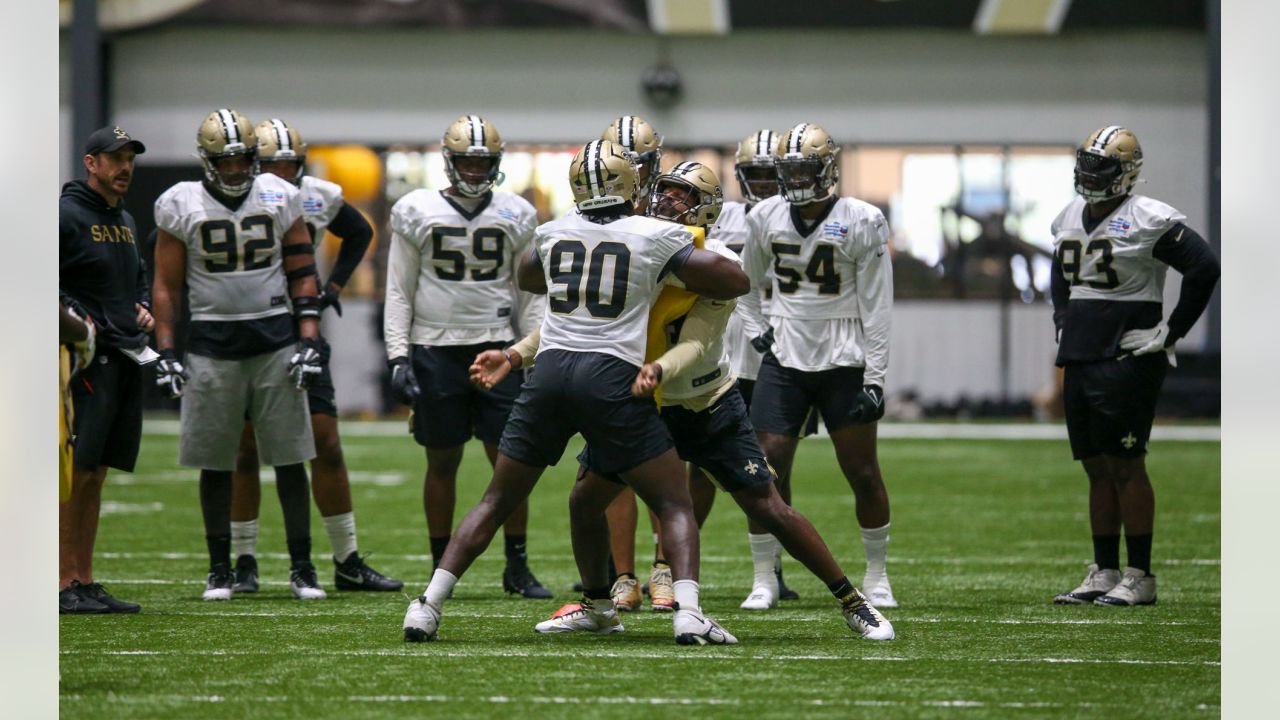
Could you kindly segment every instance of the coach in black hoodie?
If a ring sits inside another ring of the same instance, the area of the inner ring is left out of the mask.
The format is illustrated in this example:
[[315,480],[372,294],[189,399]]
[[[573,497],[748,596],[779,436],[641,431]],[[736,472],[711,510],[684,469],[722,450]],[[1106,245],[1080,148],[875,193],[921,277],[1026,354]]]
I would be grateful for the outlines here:
[[60,614],[139,612],[140,606],[115,599],[93,580],[92,555],[97,531],[101,491],[109,467],[132,472],[138,454],[142,420],[142,367],[121,351],[143,351],[154,322],[149,311],[150,302],[133,218],[122,207],[122,198],[131,184],[135,155],[145,151],[144,145],[116,126],[96,130],[87,141],[83,160],[88,178],[64,185],[60,200],[60,300],[95,326],[97,354],[89,366],[70,381],[74,406],[74,466],[71,498],[60,506]]

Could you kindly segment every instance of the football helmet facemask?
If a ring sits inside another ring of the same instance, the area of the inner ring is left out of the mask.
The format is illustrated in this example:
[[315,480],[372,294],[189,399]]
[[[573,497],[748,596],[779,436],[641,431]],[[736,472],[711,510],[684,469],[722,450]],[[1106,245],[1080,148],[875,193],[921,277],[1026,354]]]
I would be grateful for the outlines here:
[[753,133],[742,140],[738,146],[735,159],[735,172],[742,194],[752,203],[758,203],[779,193],[779,187],[775,165],[777,145],[780,139],[779,135],[770,130],[765,129]]
[[1124,127],[1114,125],[1101,128],[1090,134],[1077,150],[1074,174],[1074,189],[1089,204],[1100,203],[1129,194],[1137,180],[1142,167],[1143,155],[1140,145],[1134,133]]
[[[248,192],[257,172],[257,141],[251,121],[236,110],[224,108],[212,112],[204,119],[197,133],[197,144],[198,154],[203,164],[207,181],[222,192],[231,197],[238,197]],[[248,162],[234,162],[232,158],[244,158]]]
[[[281,119],[273,118],[260,122],[255,129],[259,170],[271,172],[298,186],[304,174],[307,145],[302,139],[300,133]],[[262,167],[273,163],[278,164],[271,168]],[[293,164],[293,169],[289,168],[287,164]]]
[[601,139],[610,141],[621,146],[633,155],[641,185],[639,191],[641,195],[647,195],[652,188],[654,179],[660,171],[663,137],[645,120],[639,116],[627,115],[615,119],[601,135]]
[[659,219],[705,228],[711,226],[720,215],[723,205],[723,192],[718,178],[710,168],[700,163],[691,161],[680,163],[670,170],[656,177],[647,208],[647,215]]
[[442,139],[442,149],[447,177],[456,191],[467,197],[481,197],[502,181],[500,167],[504,146],[497,129],[478,115],[464,115],[455,120],[446,130]]
[[827,199],[839,178],[838,154],[840,149],[824,129],[814,124],[800,123],[782,134],[777,146],[775,165],[780,191],[789,202],[796,205],[806,205]]
[[580,211],[585,211],[619,205],[633,206],[638,193],[637,171],[632,154],[623,147],[608,140],[597,140],[588,143],[575,155],[570,165],[569,177],[576,205]]

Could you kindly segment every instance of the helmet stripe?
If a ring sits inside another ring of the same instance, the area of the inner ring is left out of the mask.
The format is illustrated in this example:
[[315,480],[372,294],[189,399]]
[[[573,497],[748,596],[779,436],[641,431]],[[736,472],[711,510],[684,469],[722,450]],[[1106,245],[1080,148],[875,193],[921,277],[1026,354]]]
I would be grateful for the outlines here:
[[772,139],[772,132],[767,130],[757,132],[756,155],[765,155],[770,154],[767,145]]
[[271,122],[277,136],[278,150],[289,151],[293,150],[290,136],[287,125],[281,119],[272,119]]
[[232,111],[225,109],[220,109],[218,113],[223,125],[224,136],[227,145],[241,142],[239,135],[239,128]]
[[1095,141],[1093,150],[1104,151],[1106,147],[1115,135],[1124,128],[1120,126],[1114,125],[1103,129],[1098,135]]
[[593,141],[588,144],[586,153],[584,159],[583,168],[586,173],[589,186],[593,197],[599,197],[601,193],[600,182],[600,151],[601,145],[600,141]]
[[470,126],[471,136],[471,144],[474,145],[484,146],[484,137],[485,133],[482,120],[477,116],[469,114],[468,118]]
[[801,123],[792,128],[788,140],[788,152],[799,153],[801,148],[801,141],[803,134],[807,128],[807,123]]

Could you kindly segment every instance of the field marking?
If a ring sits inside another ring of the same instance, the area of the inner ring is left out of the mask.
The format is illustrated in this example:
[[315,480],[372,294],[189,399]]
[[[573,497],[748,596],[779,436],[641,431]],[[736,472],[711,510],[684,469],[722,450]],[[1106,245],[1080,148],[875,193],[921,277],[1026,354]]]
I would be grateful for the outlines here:
[[139,503],[132,503],[113,501],[102,501],[100,507],[100,515],[125,514],[149,514],[163,511],[165,506],[162,502]]
[[[173,470],[145,473],[112,473],[109,483],[128,486],[180,483],[178,484],[195,483],[199,481],[199,470],[178,469]],[[403,485],[406,481],[407,474],[398,472],[381,472],[349,470],[348,477],[350,483],[360,485],[371,485],[383,487]],[[263,472],[260,479],[262,484],[275,484],[274,474],[270,472]]]
[[[878,429],[878,437],[896,439],[982,439],[1011,440],[1067,440],[1065,424],[1056,423],[915,423],[881,422]],[[1221,442],[1221,426],[1206,426],[1158,425],[1153,428],[1151,439],[1157,441],[1184,442]],[[409,437],[405,421],[368,421],[348,420],[341,423],[341,434],[350,437]],[[179,434],[179,421],[171,419],[146,419],[144,423],[144,432],[148,434],[175,436]]]

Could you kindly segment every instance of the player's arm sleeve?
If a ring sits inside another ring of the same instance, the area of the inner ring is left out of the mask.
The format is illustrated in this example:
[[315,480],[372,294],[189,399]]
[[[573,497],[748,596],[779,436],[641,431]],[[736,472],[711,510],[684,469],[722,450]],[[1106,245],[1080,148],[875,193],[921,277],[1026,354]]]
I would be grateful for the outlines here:
[[522,359],[521,367],[526,369],[532,366],[540,344],[540,333],[541,329],[540,326],[508,348],[518,353]]
[[414,299],[421,270],[421,250],[410,240],[398,232],[393,232],[388,259],[384,317],[384,333],[388,360],[405,357],[409,355],[410,333],[414,311]]
[[865,365],[864,383],[884,387],[889,357],[889,344],[893,295],[892,265],[887,247],[887,229],[882,221],[868,228],[871,241],[856,265],[857,298],[860,322],[863,330]]
[[1177,223],[1159,239],[1153,249],[1153,256],[1178,271],[1183,277],[1179,299],[1168,321],[1169,337],[1174,340],[1184,337],[1207,307],[1220,276],[1220,264],[1209,245],[1198,233],[1181,223]]
[[370,224],[357,209],[348,204],[344,203],[328,227],[328,231],[341,238],[341,242],[338,255],[327,281],[341,288],[345,287],[351,276],[362,260],[373,238],[373,230]]
[[664,382],[678,376],[696,362],[725,333],[728,321],[735,306],[735,301],[717,301],[699,297],[686,316],[679,335],[678,341],[654,362],[662,368],[662,378]]

